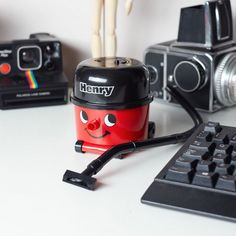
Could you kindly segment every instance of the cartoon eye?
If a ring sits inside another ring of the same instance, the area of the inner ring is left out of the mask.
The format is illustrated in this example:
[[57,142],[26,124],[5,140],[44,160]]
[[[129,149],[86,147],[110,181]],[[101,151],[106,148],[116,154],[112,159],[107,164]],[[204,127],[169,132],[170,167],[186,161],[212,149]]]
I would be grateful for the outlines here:
[[81,111],[80,114],[80,118],[82,122],[82,123],[86,124],[88,121],[88,116],[86,112],[85,111]]
[[114,126],[116,122],[116,118],[113,114],[109,114],[105,116],[104,121],[107,126],[110,127]]

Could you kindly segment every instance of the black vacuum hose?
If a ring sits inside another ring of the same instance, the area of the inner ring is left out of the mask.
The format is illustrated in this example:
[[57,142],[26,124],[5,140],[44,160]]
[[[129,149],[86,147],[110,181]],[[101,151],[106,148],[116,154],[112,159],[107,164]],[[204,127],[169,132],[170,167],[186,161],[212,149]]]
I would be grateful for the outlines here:
[[63,181],[82,187],[92,190],[95,188],[96,179],[91,177],[99,172],[109,161],[115,157],[126,154],[143,149],[162,146],[184,142],[188,139],[198,126],[203,122],[201,117],[199,113],[195,109],[177,90],[172,87],[168,86],[166,89],[169,94],[176,99],[179,104],[184,108],[194,122],[194,126],[190,129],[184,132],[166,136],[155,138],[150,139],[142,141],[135,141],[117,145],[111,148],[102,154],[96,159],[90,163],[87,167],[81,174],[67,170],[63,177]]

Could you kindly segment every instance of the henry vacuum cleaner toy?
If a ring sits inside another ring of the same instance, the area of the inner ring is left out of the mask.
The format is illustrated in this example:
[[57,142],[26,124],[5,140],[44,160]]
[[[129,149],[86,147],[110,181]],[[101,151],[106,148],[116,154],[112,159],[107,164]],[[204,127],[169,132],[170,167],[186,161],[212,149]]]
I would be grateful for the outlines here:
[[74,90],[71,99],[75,107],[75,111],[77,138],[75,148],[77,152],[85,152],[102,153],[100,157],[92,162],[82,174],[67,170],[63,177],[63,181],[89,189],[95,189],[96,179],[91,176],[95,174],[110,160],[115,157],[149,147],[153,147],[177,143],[185,141],[202,121],[201,118],[191,105],[172,88],[168,87],[167,90],[185,109],[194,121],[195,126],[186,132],[159,138],[153,138],[155,131],[155,126],[153,122],[149,122],[149,105],[153,100],[150,94],[150,80],[156,79],[155,69],[146,66],[137,60],[126,58],[96,58],[87,60],[79,64],[77,68],[74,84]]
[[[77,135],[77,141],[75,147],[76,151],[81,152],[87,152],[102,153],[115,145],[130,141],[145,140],[148,136],[148,123],[149,103],[153,100],[149,93],[149,81],[148,70],[138,61],[133,59],[115,58],[100,58],[87,60],[79,65],[77,69],[74,84],[74,90],[72,100],[75,106],[75,111]],[[155,131],[155,127],[154,123],[149,123],[149,138],[153,137]]]

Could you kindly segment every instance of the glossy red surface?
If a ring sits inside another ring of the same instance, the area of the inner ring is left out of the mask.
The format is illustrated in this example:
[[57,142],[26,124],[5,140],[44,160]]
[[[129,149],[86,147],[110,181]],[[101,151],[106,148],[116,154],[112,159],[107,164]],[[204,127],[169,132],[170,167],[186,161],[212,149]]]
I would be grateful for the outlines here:
[[75,106],[75,116],[76,126],[77,140],[85,141],[82,150],[85,152],[101,153],[105,151],[114,145],[131,141],[135,141],[147,139],[148,131],[148,124],[149,104],[141,107],[123,110],[97,110]]

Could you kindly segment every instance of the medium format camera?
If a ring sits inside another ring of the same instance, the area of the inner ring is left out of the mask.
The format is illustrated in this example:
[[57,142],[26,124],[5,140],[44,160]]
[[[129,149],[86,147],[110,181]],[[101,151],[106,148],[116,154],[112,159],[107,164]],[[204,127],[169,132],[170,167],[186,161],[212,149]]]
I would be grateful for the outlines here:
[[146,65],[151,65],[157,76],[153,78],[151,82],[151,90],[154,97],[172,103],[177,103],[165,90],[166,85],[174,86],[195,108],[210,112],[216,111],[224,107],[228,107],[236,104],[236,45],[233,39],[233,28],[231,7],[230,0],[219,0],[215,1],[207,1],[204,5],[200,5],[181,9],[181,13],[179,26],[178,39],[171,41],[151,46],[145,51],[144,60]]
[[68,99],[68,81],[63,72],[62,58],[61,43],[54,37],[46,33],[30,34],[30,38],[25,40],[17,40],[0,44],[0,108],[4,109],[50,105],[63,104],[67,103]]

